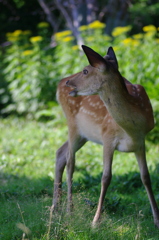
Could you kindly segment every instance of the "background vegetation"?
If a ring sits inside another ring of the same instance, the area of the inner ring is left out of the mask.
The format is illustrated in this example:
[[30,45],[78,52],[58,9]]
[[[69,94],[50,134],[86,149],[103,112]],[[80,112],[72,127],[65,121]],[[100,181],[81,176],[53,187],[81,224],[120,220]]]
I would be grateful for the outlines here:
[[[90,226],[96,207],[100,190],[100,180],[102,169],[102,148],[90,142],[77,153],[77,161],[74,179],[74,194],[75,210],[71,218],[65,213],[66,187],[65,175],[63,186],[64,190],[63,203],[58,215],[51,216],[52,189],[54,177],[55,152],[67,138],[67,127],[61,109],[56,102],[56,87],[61,78],[68,76],[81,70],[88,62],[79,46],[79,40],[104,56],[109,46],[113,46],[119,63],[119,68],[123,76],[133,83],[142,84],[145,88],[151,100],[153,106],[156,126],[147,137],[146,143],[148,164],[156,198],[159,205],[158,163],[159,119],[159,68],[158,64],[159,54],[159,42],[158,1],[130,1],[131,5],[127,8],[125,21],[119,21],[117,11],[113,20],[111,14],[106,17],[106,12],[113,1],[100,1],[94,16],[94,21],[87,21],[79,22],[78,28],[74,29],[72,17],[72,27],[68,25],[68,21],[60,10],[60,6],[56,3],[64,1],[32,1],[32,5],[26,0],[15,0],[13,1],[5,1],[6,5],[3,4],[3,13],[0,18],[5,23],[0,25],[2,36],[0,50],[0,126],[1,130],[0,143],[0,180],[1,184],[0,199],[1,210],[0,215],[0,239],[83,239],[159,239],[159,230],[154,227],[151,212],[145,191],[141,183],[138,168],[133,154],[127,154],[115,153],[113,168],[113,179],[107,195],[103,211],[102,221],[99,228],[92,230]],[[51,24],[51,21],[45,21],[45,12],[47,6],[51,10],[52,18],[58,19],[57,24]],[[65,8],[71,17],[71,11],[67,4]],[[42,9],[38,4],[42,2],[46,4]],[[79,9],[75,8],[77,14],[81,13]],[[106,3],[107,9],[103,8]]]
[[[2,69],[1,74],[5,81],[2,81],[3,85],[1,89],[1,106],[2,104],[1,114],[6,114],[15,113],[19,115],[25,115],[36,118],[44,117],[48,118],[52,117],[52,110],[54,109],[56,98],[56,88],[57,84],[61,78],[72,74],[81,70],[88,63],[79,46],[75,44],[75,39],[70,30],[67,30],[55,33],[52,40],[55,47],[50,48],[47,36],[48,34],[48,22],[42,22],[37,25],[38,31],[38,36],[32,36],[30,30],[16,30],[6,34],[7,38],[12,44],[5,48],[5,57],[2,58]],[[111,36],[104,34],[105,24],[96,20],[89,24],[78,27],[81,35],[84,40],[84,44],[89,46],[101,54],[105,56],[108,46],[113,46],[117,56],[120,70],[123,76],[133,83],[142,84],[145,88],[153,104],[156,122],[159,116],[158,112],[159,90],[158,62],[159,38],[159,29],[152,25],[144,26],[141,33],[129,36],[132,26],[118,27],[113,29]],[[158,141],[158,134],[154,131],[151,140]]]

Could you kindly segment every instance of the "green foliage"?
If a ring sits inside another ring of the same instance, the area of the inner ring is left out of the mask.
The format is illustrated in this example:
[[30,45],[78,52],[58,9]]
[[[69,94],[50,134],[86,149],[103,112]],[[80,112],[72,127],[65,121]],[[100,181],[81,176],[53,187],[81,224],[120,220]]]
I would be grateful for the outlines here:
[[[107,239],[112,240],[153,239],[157,240],[159,235],[159,230],[154,226],[147,195],[141,182],[137,163],[133,153],[115,153],[113,165],[113,176],[112,181],[107,193],[102,214],[101,222],[97,228],[91,230],[91,224],[96,208],[100,191],[100,184],[102,168],[102,146],[88,142],[77,154],[76,168],[74,175],[73,193],[74,211],[70,217],[66,212],[66,174],[64,174],[63,193],[63,202],[57,214],[51,214],[52,193],[55,165],[55,151],[66,141],[67,135],[67,129],[61,108],[56,106],[54,112],[55,120],[44,122],[38,122],[34,120],[28,120],[20,118],[13,118],[0,119],[0,126],[1,130],[0,141],[0,167],[1,165],[0,178],[1,185],[0,194],[0,239],[23,239],[46,240],[57,239],[66,240],[71,239],[88,240],[90,239],[103,240]],[[159,185],[158,178],[159,174],[158,153],[158,146],[147,143],[147,158],[154,192],[159,205]]]
[[[74,73],[81,71],[84,66],[88,64],[86,58],[80,48],[76,45],[71,30],[56,33],[52,38],[51,48],[48,39],[48,23],[43,22],[38,25],[39,36],[32,36],[30,31],[17,30],[12,33],[7,33],[7,38],[12,44],[6,47],[6,52],[2,60],[2,66],[1,73],[6,84],[6,88],[5,95],[1,101],[5,101],[8,106],[2,109],[1,113],[6,113],[15,112],[19,114],[28,114],[32,117],[38,116],[42,117],[42,114],[48,118],[52,117],[52,111],[54,104],[57,85],[61,78],[65,77]],[[103,32],[105,24],[96,21],[86,26],[81,26],[79,29],[85,45],[89,46],[103,55],[105,55],[108,47],[113,46],[117,56],[119,64],[119,68],[123,76],[133,83],[142,84],[145,88],[154,106],[156,123],[156,128],[149,139],[154,142],[158,141],[158,135],[159,125],[158,121],[159,113],[158,109],[159,95],[159,78],[158,74],[159,70],[158,64],[159,54],[159,46],[158,29],[152,25],[143,27],[143,33],[127,37],[131,30],[131,26],[121,27],[115,28],[112,32],[112,37],[105,35]],[[13,101],[10,103],[10,98]],[[7,99],[6,94],[8,94]]]
[[13,0],[13,1],[16,5],[17,8],[20,8],[26,3],[22,0]]
[[1,12],[0,17],[0,21],[1,23],[0,28],[1,36],[0,40],[0,44],[4,45],[6,44],[5,39],[5,35],[7,32],[11,32],[17,29],[23,29],[21,30],[28,29],[28,28],[36,34],[37,34],[37,32],[36,25],[45,18],[45,13],[42,11],[40,6],[37,0],[27,1],[29,0],[15,0],[4,2],[6,1],[2,0],[0,3]]
[[14,43],[7,50],[7,54],[5,60],[6,67],[4,70],[5,77],[9,85],[9,89],[12,96],[12,102],[5,111],[15,111],[21,114],[28,113],[32,113],[44,106],[50,101],[55,100],[56,84],[57,80],[51,80],[54,76],[54,69],[56,68],[56,64],[53,63],[53,59],[52,57],[53,53],[53,49],[50,49],[49,54],[47,50],[40,50],[45,46],[43,42],[43,38],[40,36],[30,38],[31,43],[29,45],[29,31],[23,31],[17,30],[12,34],[8,34],[9,39]]
[[0,50],[0,80],[1,78],[0,83],[0,112],[2,108],[3,109],[11,102],[11,98],[10,93],[8,90],[8,84],[5,79],[4,76],[3,71],[5,67],[4,63],[3,65],[3,60],[2,47]]
[[133,5],[132,3],[129,9],[129,15],[130,17],[129,22],[132,23],[133,21],[133,31],[136,32],[140,31],[141,29],[144,25],[153,24],[156,26],[159,26],[158,13],[159,9],[159,5],[158,1],[154,0],[149,1],[145,0],[142,0],[138,1],[133,1]]

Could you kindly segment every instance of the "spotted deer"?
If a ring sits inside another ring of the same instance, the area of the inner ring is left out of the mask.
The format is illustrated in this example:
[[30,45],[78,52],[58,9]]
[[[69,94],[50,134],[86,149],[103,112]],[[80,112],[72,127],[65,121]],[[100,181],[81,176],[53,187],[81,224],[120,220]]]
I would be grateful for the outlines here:
[[118,69],[118,63],[114,52],[111,46],[108,50],[107,54],[104,58],[87,46],[82,47],[90,65],[85,67],[82,71],[71,76],[61,80],[58,86],[57,93],[57,97],[58,101],[61,105],[67,120],[68,128],[68,140],[58,149],[56,157],[56,165],[54,187],[54,192],[53,207],[56,208],[60,199],[61,191],[62,177],[65,166],[67,167],[67,184],[68,188],[67,197],[67,210],[70,211],[72,203],[72,185],[75,162],[75,154],[88,140],[103,145],[103,173],[101,181],[101,190],[97,209],[92,224],[94,226],[99,222],[101,215],[103,202],[112,177],[112,168],[113,154],[115,150],[123,152],[134,152],[139,166],[142,181],[147,192],[151,207],[155,225],[159,228],[159,210],[152,190],[150,177],[146,161],[145,146],[145,135],[154,128],[154,121],[152,107],[144,88],[140,85],[130,83],[129,81],[122,77]]

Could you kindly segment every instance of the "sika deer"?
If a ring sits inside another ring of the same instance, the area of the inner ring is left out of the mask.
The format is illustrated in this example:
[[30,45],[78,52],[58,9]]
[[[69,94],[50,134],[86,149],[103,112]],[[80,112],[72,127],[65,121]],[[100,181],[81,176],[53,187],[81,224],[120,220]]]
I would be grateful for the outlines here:
[[[101,191],[97,209],[93,222],[93,226],[99,221],[103,203],[106,192],[111,180],[112,174],[112,166],[113,154],[115,150],[123,152],[134,152],[138,162],[142,181],[146,189],[152,210],[155,225],[159,228],[159,212],[152,190],[151,183],[146,161],[145,148],[145,137],[147,133],[153,129],[154,125],[153,111],[148,97],[143,87],[139,85],[133,84],[123,78],[118,70],[118,65],[114,51],[111,47],[108,50],[106,57],[102,57],[97,53],[88,47],[82,46],[90,65],[85,67],[83,71],[61,80],[58,87],[57,94],[57,98],[62,107],[66,117],[68,126],[68,141],[57,151],[56,166],[56,175],[54,185],[54,195],[53,206],[56,207],[59,201],[61,190],[62,177],[65,166],[67,165],[68,202],[67,208],[69,212],[72,204],[72,182],[75,163],[75,153],[89,140],[103,145],[103,173],[101,183]],[[76,96],[74,99],[72,96]]]

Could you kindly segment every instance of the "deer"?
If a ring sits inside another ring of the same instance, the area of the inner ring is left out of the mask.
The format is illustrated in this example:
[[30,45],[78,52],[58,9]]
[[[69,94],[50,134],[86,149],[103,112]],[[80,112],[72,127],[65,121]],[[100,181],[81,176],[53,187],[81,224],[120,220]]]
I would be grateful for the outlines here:
[[103,145],[103,171],[101,181],[101,189],[96,212],[92,222],[92,227],[94,227],[100,222],[103,204],[107,190],[110,184],[112,176],[112,164],[114,151],[117,150],[121,152],[133,152],[137,160],[140,172],[140,176],[147,193],[150,204],[155,225],[159,228],[159,210],[152,189],[152,185],[146,159],[145,144],[145,137],[154,127],[154,120],[152,107],[148,96],[143,86],[137,84],[133,84],[121,75],[118,66],[118,62],[113,48],[109,46],[106,56],[103,57],[88,46],[82,45],[82,48],[88,60],[89,64],[80,72],[68,77],[62,79],[59,84],[57,90],[57,100],[61,105],[67,121],[68,129],[68,140],[56,151],[56,161],[54,187],[53,209],[57,209],[61,200],[62,184],[62,178],[65,166],[67,170],[67,211],[70,212],[73,206],[72,193],[73,174],[75,167],[75,154],[87,141],[91,141]]

